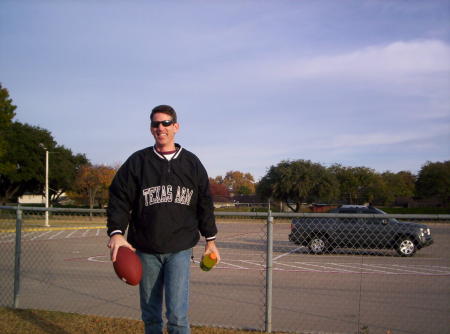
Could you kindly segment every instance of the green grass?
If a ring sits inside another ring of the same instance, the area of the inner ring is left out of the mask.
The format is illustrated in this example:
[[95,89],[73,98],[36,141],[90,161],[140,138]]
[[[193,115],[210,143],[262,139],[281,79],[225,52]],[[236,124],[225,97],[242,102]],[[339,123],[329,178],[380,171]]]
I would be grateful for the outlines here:
[[[111,334],[115,333],[126,334],[143,334],[143,322],[136,320],[102,317],[60,312],[24,309],[0,308],[0,333],[5,334]],[[199,327],[192,327],[192,334],[245,334],[256,333],[255,331],[237,330],[217,328]],[[271,332],[274,334],[283,334],[280,332]]]
[[[64,215],[52,215],[49,220],[49,224],[52,228],[75,227],[95,228],[99,227],[106,227],[106,217],[94,217],[91,219],[87,216],[80,216],[72,215],[74,216]],[[44,215],[27,214],[23,216],[22,229],[38,228],[45,228],[45,222]],[[16,216],[4,217],[0,217],[0,230],[4,230],[15,229],[16,225]]]

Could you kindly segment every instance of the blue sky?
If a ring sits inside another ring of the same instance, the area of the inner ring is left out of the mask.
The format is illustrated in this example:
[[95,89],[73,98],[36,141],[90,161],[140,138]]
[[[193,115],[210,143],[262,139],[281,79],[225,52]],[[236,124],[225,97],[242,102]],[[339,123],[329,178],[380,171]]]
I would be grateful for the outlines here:
[[232,1],[80,1],[19,1],[1,0],[0,5],[0,82],[6,87],[17,106],[17,120],[49,129],[58,143],[87,156],[93,163],[115,165],[123,162],[132,152],[153,144],[148,119],[150,110],[158,104],[170,104],[177,110],[181,128],[176,141],[198,155],[212,177],[234,170],[252,173],[257,181],[269,168],[283,160],[307,159],[327,165],[337,163],[347,166],[367,166],[380,172],[407,170],[416,173],[426,161],[442,161],[450,159],[450,1],[366,1],[362,0],[322,1]]

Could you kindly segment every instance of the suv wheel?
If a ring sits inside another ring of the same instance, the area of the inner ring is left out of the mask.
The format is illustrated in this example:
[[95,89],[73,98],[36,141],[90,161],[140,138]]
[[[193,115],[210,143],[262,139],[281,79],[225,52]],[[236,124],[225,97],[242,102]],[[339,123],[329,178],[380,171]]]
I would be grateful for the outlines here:
[[417,249],[415,242],[409,237],[401,237],[398,241],[396,249],[399,255],[402,256],[406,257],[413,256]]
[[309,241],[308,246],[312,253],[316,254],[320,254],[322,253],[328,248],[327,241],[324,237],[317,237],[315,236]]

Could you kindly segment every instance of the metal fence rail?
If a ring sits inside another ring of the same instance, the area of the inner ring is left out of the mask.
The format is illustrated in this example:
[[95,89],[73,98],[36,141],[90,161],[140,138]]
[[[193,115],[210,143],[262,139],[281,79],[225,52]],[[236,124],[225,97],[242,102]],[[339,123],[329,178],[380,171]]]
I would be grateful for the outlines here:
[[[197,266],[204,246],[202,241],[194,249],[194,261],[192,265],[190,318],[192,324],[222,327],[254,329],[267,332],[278,331],[297,333],[450,333],[450,215],[411,215],[303,214],[273,213],[269,212],[216,212],[219,230],[218,241],[222,262],[212,271],[205,273]],[[139,319],[138,289],[124,284],[114,274],[106,245],[108,240],[105,229],[105,210],[66,209],[48,208],[50,227],[45,227],[45,208],[15,207],[0,207],[0,306],[32,308],[116,317]],[[434,244],[425,246],[429,228]],[[405,220],[427,226],[404,224]],[[411,230],[411,226],[415,226],[417,236]]]

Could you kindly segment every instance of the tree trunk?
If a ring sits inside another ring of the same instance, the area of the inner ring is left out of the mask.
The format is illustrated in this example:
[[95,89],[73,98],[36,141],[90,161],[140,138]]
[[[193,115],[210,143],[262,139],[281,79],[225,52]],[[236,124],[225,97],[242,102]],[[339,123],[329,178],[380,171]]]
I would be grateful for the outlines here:
[[294,208],[293,205],[292,207],[290,203],[289,205],[289,202],[286,201],[286,205],[294,212],[299,212],[300,207],[300,203],[296,203]]
[[16,185],[18,186],[12,187],[12,186],[7,188],[5,192],[5,195],[1,198],[1,202],[5,204],[4,205],[11,199],[12,199],[15,194],[19,191],[20,187],[20,185]]
[[52,203],[56,203],[60,200],[59,199],[61,196],[65,191],[66,190],[60,190],[62,191],[58,191],[55,193],[50,195],[50,202]]
[[[89,204],[90,210],[92,210],[94,206],[96,190],[94,189],[89,189]],[[89,220],[92,220],[93,218],[92,211],[90,211],[89,214]]]

